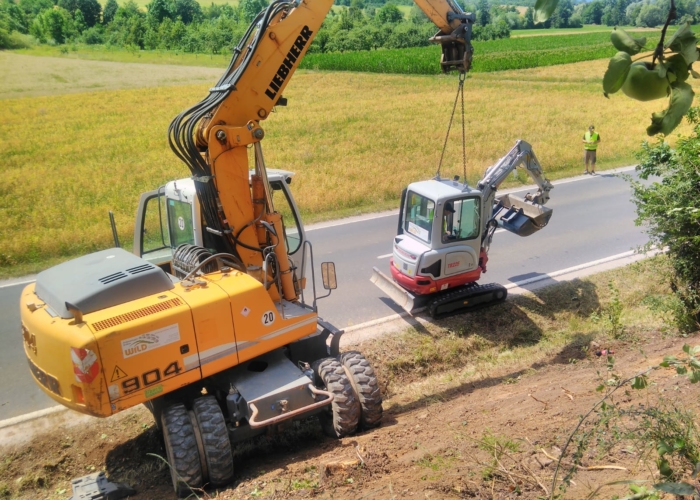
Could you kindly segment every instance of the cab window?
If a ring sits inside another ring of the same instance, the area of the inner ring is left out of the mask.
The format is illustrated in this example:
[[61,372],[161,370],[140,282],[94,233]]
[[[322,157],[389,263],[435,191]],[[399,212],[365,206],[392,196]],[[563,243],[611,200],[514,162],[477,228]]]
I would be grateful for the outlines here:
[[470,240],[479,236],[480,232],[480,199],[475,197],[452,200],[445,203],[443,219],[442,236],[443,242]]
[[269,183],[272,190],[272,195],[274,208],[282,215],[282,219],[284,230],[286,243],[288,254],[293,254],[301,247],[301,238],[300,223],[296,216],[291,200],[289,198],[288,192],[283,186],[281,181],[273,181]]
[[177,200],[171,199],[167,200],[168,207],[167,211],[168,217],[168,225],[170,233],[171,247],[175,248],[183,243],[194,244],[193,213],[191,204]]
[[165,228],[165,214],[166,210],[165,203],[165,197],[162,194],[149,197],[145,203],[143,214],[142,227],[141,255],[159,250],[170,246],[170,241],[169,236]]
[[425,242],[430,243],[431,241],[432,226],[435,209],[435,203],[431,200],[420,195],[409,191],[407,195],[405,220],[404,225],[404,230]]

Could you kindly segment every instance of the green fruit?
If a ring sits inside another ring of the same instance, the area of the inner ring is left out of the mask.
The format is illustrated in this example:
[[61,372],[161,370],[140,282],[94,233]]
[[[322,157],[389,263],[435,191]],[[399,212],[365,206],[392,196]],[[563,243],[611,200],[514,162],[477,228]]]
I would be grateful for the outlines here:
[[646,43],[646,38],[644,37],[635,39],[623,30],[615,28],[611,33],[611,41],[613,45],[618,51],[622,51],[632,55],[639,53]]
[[641,101],[648,101],[657,99],[667,97],[670,91],[670,85],[666,77],[661,77],[657,71],[651,67],[650,63],[641,62],[637,62],[631,65],[626,79],[621,89],[624,94],[631,98]]

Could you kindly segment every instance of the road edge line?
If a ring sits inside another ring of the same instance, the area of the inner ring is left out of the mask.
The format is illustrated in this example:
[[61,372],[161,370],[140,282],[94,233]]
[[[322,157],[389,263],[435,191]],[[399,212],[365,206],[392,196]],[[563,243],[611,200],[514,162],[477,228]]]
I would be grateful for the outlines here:
[[51,407],[7,419],[0,421],[0,430],[3,429],[51,415],[69,410],[69,408],[61,405],[58,405]]

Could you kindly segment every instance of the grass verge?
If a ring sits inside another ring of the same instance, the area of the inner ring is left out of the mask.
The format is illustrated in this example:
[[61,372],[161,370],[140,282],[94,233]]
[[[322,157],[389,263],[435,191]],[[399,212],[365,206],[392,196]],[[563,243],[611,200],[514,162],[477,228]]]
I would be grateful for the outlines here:
[[[504,305],[438,321],[426,327],[412,328],[399,335],[393,335],[363,343],[362,351],[376,369],[392,407],[415,406],[425,397],[483,378],[490,372],[507,367],[510,373],[502,383],[513,383],[531,371],[550,363],[575,363],[585,357],[591,340],[608,341],[620,340],[631,345],[642,343],[646,334],[653,331],[674,334],[675,330],[667,325],[666,317],[649,307],[655,297],[662,297],[669,293],[669,287],[657,279],[668,267],[667,257],[659,256],[618,269],[545,288],[525,295],[513,297]],[[619,321],[624,327],[624,333],[617,336],[605,318],[609,310],[616,307],[621,308]]]

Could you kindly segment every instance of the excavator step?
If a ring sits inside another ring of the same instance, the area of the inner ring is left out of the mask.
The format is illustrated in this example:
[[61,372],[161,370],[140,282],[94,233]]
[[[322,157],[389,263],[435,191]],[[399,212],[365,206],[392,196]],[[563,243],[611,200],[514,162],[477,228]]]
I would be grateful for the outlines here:
[[456,288],[448,292],[444,292],[438,297],[431,301],[427,306],[428,312],[432,318],[438,319],[479,309],[488,306],[494,305],[505,301],[507,297],[507,289],[499,284],[494,283],[483,285],[471,284]]

